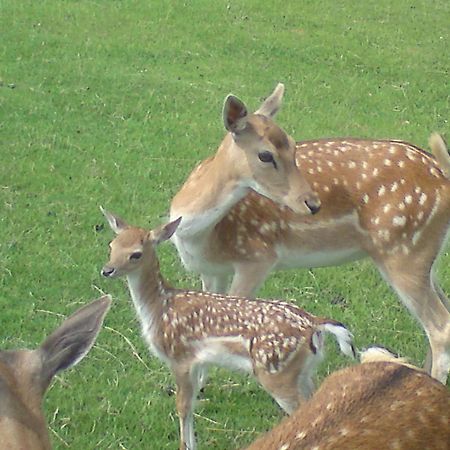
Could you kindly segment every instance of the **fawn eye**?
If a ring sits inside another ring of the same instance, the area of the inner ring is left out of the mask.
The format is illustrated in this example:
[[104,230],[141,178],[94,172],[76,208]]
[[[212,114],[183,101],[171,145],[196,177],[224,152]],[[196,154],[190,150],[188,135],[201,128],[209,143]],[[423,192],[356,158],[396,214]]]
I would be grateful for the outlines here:
[[262,151],[258,153],[258,157],[260,160],[261,161],[265,163],[272,163],[275,168],[277,168],[277,165],[275,160],[274,159],[273,154],[269,151]]
[[137,252],[133,252],[130,256],[129,259],[132,260],[137,260],[141,258],[142,254],[142,252],[138,251]]

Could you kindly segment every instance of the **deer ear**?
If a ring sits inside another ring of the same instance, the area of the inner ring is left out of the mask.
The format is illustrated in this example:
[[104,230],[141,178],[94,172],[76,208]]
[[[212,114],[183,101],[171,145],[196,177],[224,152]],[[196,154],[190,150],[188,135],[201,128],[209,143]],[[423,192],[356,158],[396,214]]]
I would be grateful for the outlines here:
[[175,232],[179,225],[183,217],[179,217],[179,218],[173,221],[159,227],[151,231],[149,236],[150,240],[156,244],[158,244],[171,238],[171,237]]
[[223,111],[223,119],[225,128],[229,131],[234,132],[242,131],[245,127],[248,114],[247,108],[243,102],[233,95],[229,94],[225,100]]
[[78,310],[68,318],[45,340],[37,351],[40,353],[43,368],[42,375],[43,388],[46,388],[55,374],[60,371],[73,366],[83,359],[92,347],[100,330],[105,316],[111,304],[111,297],[107,295],[94,301]]
[[270,96],[262,103],[260,107],[255,113],[256,114],[264,115],[264,116],[272,118],[277,113],[281,106],[282,101],[284,92],[284,84],[278,83],[276,87]]
[[123,220],[119,217],[107,211],[101,206],[100,205],[100,209],[103,214],[107,220],[112,230],[117,234],[121,233],[124,229],[128,228],[128,226],[124,220]]

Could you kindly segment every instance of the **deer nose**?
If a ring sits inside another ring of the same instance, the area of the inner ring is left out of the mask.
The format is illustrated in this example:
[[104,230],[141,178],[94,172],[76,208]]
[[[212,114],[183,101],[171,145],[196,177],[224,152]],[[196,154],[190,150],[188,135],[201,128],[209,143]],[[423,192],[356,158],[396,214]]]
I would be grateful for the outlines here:
[[104,266],[101,272],[103,276],[108,277],[112,275],[114,273],[115,269],[107,266]]
[[319,211],[321,207],[321,203],[320,200],[317,195],[312,195],[305,199],[305,204],[311,212],[311,214],[315,214]]

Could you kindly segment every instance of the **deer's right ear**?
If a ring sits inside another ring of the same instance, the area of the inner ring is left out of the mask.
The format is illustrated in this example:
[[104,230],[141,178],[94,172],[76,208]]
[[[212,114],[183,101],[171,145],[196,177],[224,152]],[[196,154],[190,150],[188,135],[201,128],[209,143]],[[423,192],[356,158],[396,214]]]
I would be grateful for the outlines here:
[[234,132],[238,132],[244,129],[246,124],[246,120],[248,115],[248,111],[244,103],[235,96],[230,94],[225,100],[223,111],[223,119],[225,128],[229,131]]
[[103,214],[107,220],[112,230],[117,234],[121,233],[124,229],[128,228],[128,226],[125,221],[104,209],[101,205],[100,209]]

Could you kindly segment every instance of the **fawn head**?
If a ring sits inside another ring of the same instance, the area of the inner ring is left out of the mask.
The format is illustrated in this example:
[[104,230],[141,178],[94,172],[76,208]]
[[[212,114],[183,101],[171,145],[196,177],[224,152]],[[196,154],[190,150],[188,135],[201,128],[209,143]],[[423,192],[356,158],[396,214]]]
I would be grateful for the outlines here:
[[181,220],[181,217],[173,221],[149,231],[144,229],[127,225],[126,222],[119,217],[105,210],[101,206],[101,210],[108,222],[111,228],[118,235],[110,242],[110,258],[107,264],[103,267],[101,272],[104,277],[118,277],[127,275],[140,269],[142,265],[154,260],[157,258],[155,248],[158,244],[169,239],[175,232]]
[[246,105],[235,96],[230,95],[226,98],[223,110],[223,118],[225,127],[231,134],[231,143],[244,152],[249,173],[247,174],[250,187],[260,194],[265,196],[280,204],[285,205],[300,214],[313,214],[319,211],[320,205],[319,197],[313,190],[300,171],[295,160],[296,145],[294,139],[290,136],[274,122],[273,118],[281,105],[284,90],[284,86],[281,82],[255,113],[249,114]]

